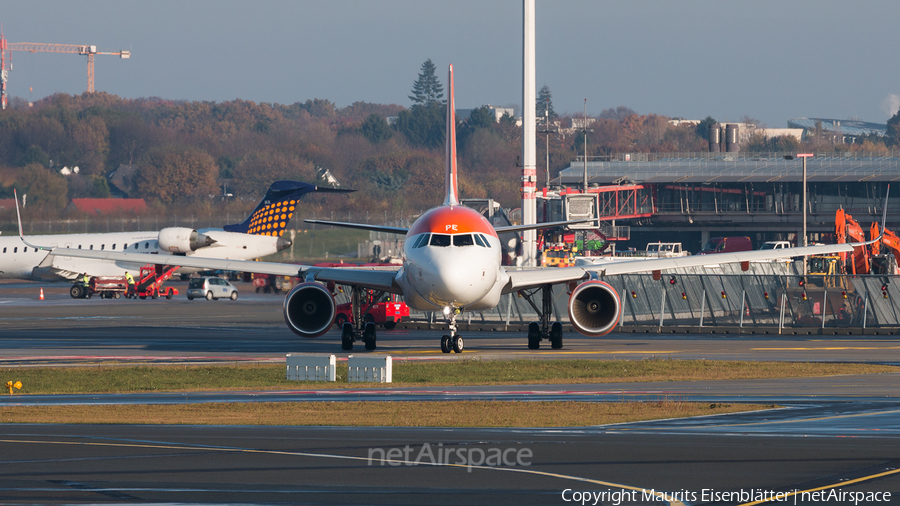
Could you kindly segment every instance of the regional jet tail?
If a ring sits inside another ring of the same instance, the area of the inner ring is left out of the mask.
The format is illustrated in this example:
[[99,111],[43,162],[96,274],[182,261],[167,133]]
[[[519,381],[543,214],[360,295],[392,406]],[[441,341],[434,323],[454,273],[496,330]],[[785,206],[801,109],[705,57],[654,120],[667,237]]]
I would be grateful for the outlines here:
[[[508,269],[501,265],[501,250],[498,232],[556,226],[552,223],[495,228],[478,212],[459,204],[457,187],[453,66],[449,69],[445,174],[446,188],[442,205],[425,212],[408,228],[314,221],[307,222],[388,232],[405,235],[402,266],[393,270],[331,268],[260,262],[243,262],[193,257],[164,259],[179,265],[302,277],[304,281],[293,288],[286,297],[283,311],[287,326],[300,337],[314,338],[324,334],[334,325],[336,306],[330,284],[349,286],[354,315],[341,328],[342,349],[349,350],[360,339],[370,351],[376,348],[375,324],[364,320],[359,310],[365,294],[373,291],[402,294],[407,304],[418,310],[434,311],[444,315],[449,332],[441,338],[440,347],[444,353],[463,352],[464,342],[457,329],[457,319],[466,311],[479,311],[496,307],[503,294],[517,293],[528,299],[537,311],[539,320],[529,324],[527,343],[529,349],[539,349],[543,340],[549,340],[552,349],[563,347],[562,324],[552,319],[551,289],[554,284],[568,283],[572,287],[567,306],[570,321],[576,330],[588,336],[603,336],[617,325],[621,311],[621,298],[614,288],[600,279],[607,275],[659,271],[709,263],[711,259],[701,256],[625,261],[594,267]],[[774,259],[852,251],[857,244],[836,244],[775,250],[762,250],[716,255],[715,263]],[[131,255],[117,252],[77,251],[72,256],[126,261]],[[57,248],[55,254],[71,254]]]
[[38,235],[26,237],[0,237],[0,278],[43,279],[73,279],[85,272],[93,276],[121,276],[127,271],[135,272],[151,259],[139,257],[130,261],[103,261],[54,253],[47,250],[79,250],[141,254],[173,255],[179,258],[202,255],[207,258],[249,260],[272,254],[291,246],[290,239],[282,236],[302,197],[310,192],[348,192],[354,190],[337,190],[294,181],[277,181],[270,186],[264,197],[244,222],[217,228],[195,230],[187,227],[170,227],[157,231],[85,234]]

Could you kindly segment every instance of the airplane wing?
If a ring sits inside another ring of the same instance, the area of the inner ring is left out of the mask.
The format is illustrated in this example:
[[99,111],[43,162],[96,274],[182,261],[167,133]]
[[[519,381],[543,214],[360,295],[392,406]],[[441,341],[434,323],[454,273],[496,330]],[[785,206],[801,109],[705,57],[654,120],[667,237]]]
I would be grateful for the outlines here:
[[349,228],[353,228],[372,231],[405,235],[408,231],[408,228],[365,224],[341,222],[337,222],[321,220],[305,219],[304,222],[314,224],[334,226]]
[[590,266],[520,270],[509,270],[509,283],[504,287],[503,294],[547,284],[553,284],[589,278],[591,271],[603,276],[658,271],[686,267],[767,260],[848,252],[853,251],[854,243],[844,244],[821,245],[773,250],[757,250],[740,252],[645,260],[641,259],[613,262],[594,267]]
[[297,277],[307,280],[310,276],[317,281],[332,281],[339,284],[351,284],[392,293],[402,293],[395,281],[396,273],[399,267],[354,267],[336,268],[269,262],[260,262],[241,260],[213,259],[193,256],[169,255],[158,255],[63,248],[51,248],[50,254],[55,255],[99,260],[129,262],[143,265],[148,263],[171,266],[190,267],[204,269],[234,271]]
[[[307,219],[303,222],[314,224],[334,226],[367,230],[372,231],[399,234],[406,234],[409,230],[406,228],[364,224]],[[495,232],[500,233],[514,232],[526,230],[549,228],[572,224],[577,224],[596,221],[595,219],[581,219],[579,220],[548,222],[524,225],[516,225],[495,227]]]
[[495,231],[499,234],[500,233],[512,232],[536,229],[553,228],[553,227],[598,221],[595,219],[581,219],[579,220],[562,221],[552,222],[547,222],[523,225],[515,225],[495,227]]

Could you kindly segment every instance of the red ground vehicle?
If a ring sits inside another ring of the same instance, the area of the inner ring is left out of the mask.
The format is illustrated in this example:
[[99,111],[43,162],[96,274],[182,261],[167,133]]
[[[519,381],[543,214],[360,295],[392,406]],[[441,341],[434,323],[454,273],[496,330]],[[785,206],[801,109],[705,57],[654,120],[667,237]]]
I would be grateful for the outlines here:
[[131,298],[138,297],[143,300],[149,297],[155,299],[161,296],[171,299],[180,292],[172,287],[162,288],[163,283],[169,279],[179,267],[148,264],[141,268],[139,277],[135,282],[135,293],[125,296]]
[[73,298],[90,298],[95,295],[99,295],[103,298],[119,298],[126,293],[127,288],[127,284],[124,277],[115,276],[91,277],[87,287],[84,286],[79,275],[78,281],[70,287],[70,296]]
[[155,299],[163,295],[169,300],[179,293],[177,289],[171,287],[163,288],[163,283],[168,280],[179,267],[148,264],[140,269],[140,274],[135,281],[135,294],[129,294],[127,282],[125,276],[99,276],[91,277],[87,288],[82,284],[80,276],[70,289],[70,295],[74,298],[89,298],[94,295],[99,295],[103,298],[119,298],[123,296],[127,298],[139,298],[144,299],[148,297]]
[[[407,304],[399,299],[398,295],[370,291],[366,290],[360,305],[360,312],[364,322],[372,322],[378,325],[382,325],[387,331],[395,328],[396,324],[405,318],[409,319],[409,308]],[[340,328],[346,322],[351,321],[350,316],[352,312],[352,303],[344,303],[336,306],[335,324]]]

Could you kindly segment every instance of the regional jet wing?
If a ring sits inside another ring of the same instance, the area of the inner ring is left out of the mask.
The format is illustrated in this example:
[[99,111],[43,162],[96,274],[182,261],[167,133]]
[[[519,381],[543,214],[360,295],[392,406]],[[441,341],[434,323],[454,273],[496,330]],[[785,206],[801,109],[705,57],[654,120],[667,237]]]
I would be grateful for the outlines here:
[[166,255],[158,255],[63,248],[49,248],[52,255],[110,261],[128,262],[142,265],[149,264],[244,272],[297,277],[305,280],[330,281],[340,284],[354,285],[394,293],[402,293],[399,287],[394,280],[398,267],[359,267],[331,268],[271,262],[260,262],[241,260],[213,259],[194,256]]

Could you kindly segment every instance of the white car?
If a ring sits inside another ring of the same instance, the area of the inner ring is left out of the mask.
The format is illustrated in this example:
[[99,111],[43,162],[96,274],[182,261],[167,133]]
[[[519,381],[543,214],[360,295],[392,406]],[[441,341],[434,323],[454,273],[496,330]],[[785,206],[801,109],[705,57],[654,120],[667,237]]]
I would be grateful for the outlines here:
[[205,298],[208,300],[215,300],[221,298],[229,298],[232,300],[236,300],[238,296],[238,292],[237,288],[226,280],[218,277],[199,277],[190,279],[187,294],[188,301],[197,298]]

